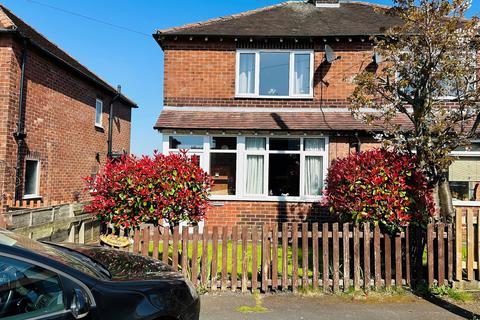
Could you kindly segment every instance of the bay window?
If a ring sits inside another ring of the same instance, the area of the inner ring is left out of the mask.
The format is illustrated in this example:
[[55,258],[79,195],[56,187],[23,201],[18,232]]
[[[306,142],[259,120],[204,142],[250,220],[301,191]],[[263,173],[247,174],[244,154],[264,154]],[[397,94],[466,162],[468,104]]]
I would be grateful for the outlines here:
[[241,97],[287,98],[306,98],[313,97],[313,51],[283,50],[237,50],[237,71],[236,96]]
[[266,136],[230,136],[226,135],[212,136],[190,136],[164,135],[164,149],[166,153],[178,151],[188,145],[194,148],[188,150],[189,154],[200,156],[200,166],[212,176],[214,183],[211,191],[213,200],[217,199],[262,200],[299,200],[318,199],[322,194],[328,161],[328,138],[324,137]]

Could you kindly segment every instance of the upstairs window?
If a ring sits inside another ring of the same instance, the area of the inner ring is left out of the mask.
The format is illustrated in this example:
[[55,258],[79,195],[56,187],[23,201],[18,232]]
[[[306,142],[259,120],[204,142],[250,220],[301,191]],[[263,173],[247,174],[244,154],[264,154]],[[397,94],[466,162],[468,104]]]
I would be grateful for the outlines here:
[[103,111],[103,101],[99,99],[96,99],[96,109],[95,122],[95,126],[100,127],[102,127]]
[[309,98],[313,97],[313,51],[259,50],[239,50],[237,53],[237,73],[236,96],[241,97],[287,98]]

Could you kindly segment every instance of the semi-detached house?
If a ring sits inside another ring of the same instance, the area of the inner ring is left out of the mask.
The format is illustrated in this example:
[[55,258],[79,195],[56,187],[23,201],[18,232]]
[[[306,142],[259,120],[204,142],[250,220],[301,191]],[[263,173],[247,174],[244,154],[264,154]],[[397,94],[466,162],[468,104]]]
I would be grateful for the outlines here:
[[[164,107],[154,127],[163,135],[163,149],[165,153],[186,149],[199,156],[201,166],[211,174],[215,182],[212,192],[212,206],[207,215],[207,221],[210,225],[266,223],[287,221],[317,221],[327,218],[320,203],[328,166],[335,158],[347,156],[350,152],[364,150],[377,145],[372,136],[382,128],[368,126],[353,118],[348,109],[348,98],[355,87],[353,78],[366,67],[375,70],[379,62],[374,57],[371,36],[380,35],[389,28],[402,22],[398,18],[384,13],[385,7],[363,2],[344,2],[336,0],[309,0],[283,3],[231,16],[159,31],[153,36],[164,51]],[[480,181],[480,144],[473,143],[471,150],[460,150],[456,153],[462,157],[450,168],[450,179],[457,205],[476,205],[478,185]]]
[[[49,40],[5,7],[0,5],[0,201],[10,196],[16,201],[54,202],[70,202],[87,200],[89,196],[82,178],[96,173],[105,162],[108,154],[113,155],[130,151],[131,114],[136,104]],[[5,209],[0,204],[0,212]]]

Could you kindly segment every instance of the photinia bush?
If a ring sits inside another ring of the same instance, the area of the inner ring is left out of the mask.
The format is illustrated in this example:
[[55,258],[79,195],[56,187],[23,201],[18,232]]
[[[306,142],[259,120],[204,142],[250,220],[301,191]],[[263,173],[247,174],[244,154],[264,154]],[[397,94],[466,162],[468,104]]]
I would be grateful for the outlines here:
[[162,155],[155,152],[153,157],[144,156],[140,158],[130,155],[123,156],[119,159],[108,161],[103,170],[97,176],[84,178],[92,196],[92,202],[85,207],[85,211],[92,214],[101,221],[112,223],[115,227],[135,228],[145,221],[157,225],[164,220],[172,226],[177,225],[182,221],[197,222],[203,219],[206,213],[212,180],[197,164],[198,157],[189,157],[185,150],[177,154]]
[[411,223],[423,225],[428,222],[429,217],[433,216],[435,209],[430,189],[423,173],[416,168],[414,156],[383,149],[375,149],[368,151],[352,154],[343,159],[335,160],[329,169],[327,181],[326,202],[332,213],[339,214],[343,221],[352,221],[357,223],[368,222],[379,225],[392,232],[398,231]]

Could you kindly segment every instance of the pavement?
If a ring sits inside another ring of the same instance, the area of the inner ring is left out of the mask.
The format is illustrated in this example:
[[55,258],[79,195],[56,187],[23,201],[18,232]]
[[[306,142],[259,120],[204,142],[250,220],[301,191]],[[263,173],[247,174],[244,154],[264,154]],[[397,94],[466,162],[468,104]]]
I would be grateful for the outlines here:
[[276,319],[300,320],[319,319],[323,320],[336,319],[381,320],[386,319],[390,320],[399,319],[445,320],[464,319],[479,319],[462,309],[458,310],[448,306],[448,302],[432,303],[413,295],[396,297],[357,300],[351,297],[335,296],[303,296],[290,294],[262,295],[223,293],[214,294],[209,293],[201,297],[202,306],[200,320],[253,320],[260,319],[265,320]]

